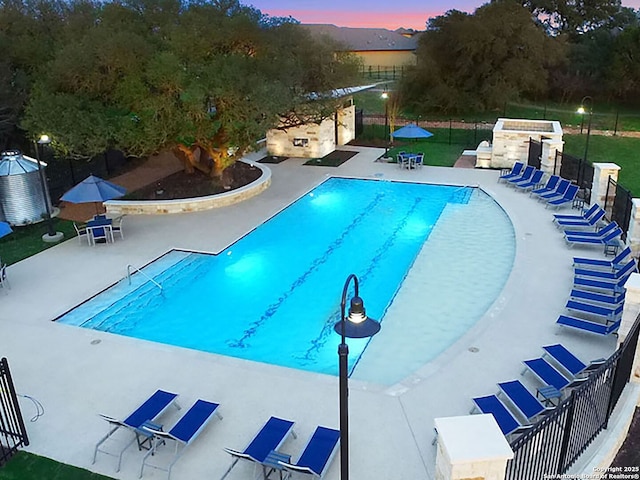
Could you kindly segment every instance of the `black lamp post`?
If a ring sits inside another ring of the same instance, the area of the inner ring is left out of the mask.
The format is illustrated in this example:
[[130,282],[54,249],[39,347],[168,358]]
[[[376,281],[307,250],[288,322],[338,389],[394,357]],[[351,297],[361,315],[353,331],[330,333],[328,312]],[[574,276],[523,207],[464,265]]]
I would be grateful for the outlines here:
[[47,233],[41,238],[46,242],[55,242],[59,241],[63,238],[63,234],[60,232],[56,232],[53,223],[49,198],[48,189],[46,185],[46,181],[42,167],[42,163],[40,157],[40,145],[46,145],[51,143],[51,138],[47,135],[41,135],[37,141],[34,141],[34,146],[36,154],[36,158],[38,165],[38,171],[41,183],[43,198],[45,205],[47,228]]
[[388,101],[389,95],[386,90],[380,95],[385,104],[385,126],[384,130],[385,142],[385,152],[384,157],[386,158],[388,153],[388,149],[389,143],[390,132],[388,132]]
[[581,106],[578,108],[577,113],[583,115],[588,112],[589,117],[588,119],[587,134],[585,146],[585,151],[583,159],[586,163],[587,159],[588,151],[593,112],[593,108],[592,105],[593,101],[591,96],[584,96],[581,102]]
[[[341,480],[349,480],[349,465],[348,454],[349,450],[348,435],[349,426],[348,413],[348,346],[345,338],[366,338],[374,335],[380,331],[380,323],[366,316],[363,300],[359,296],[359,287],[358,280],[355,274],[350,274],[345,283],[343,289],[341,303],[341,321],[335,324],[334,329],[341,337],[341,343],[338,348],[339,364],[340,423],[341,469]],[[354,295],[351,299],[348,317],[345,317],[345,311],[348,288],[352,279],[355,287]]]

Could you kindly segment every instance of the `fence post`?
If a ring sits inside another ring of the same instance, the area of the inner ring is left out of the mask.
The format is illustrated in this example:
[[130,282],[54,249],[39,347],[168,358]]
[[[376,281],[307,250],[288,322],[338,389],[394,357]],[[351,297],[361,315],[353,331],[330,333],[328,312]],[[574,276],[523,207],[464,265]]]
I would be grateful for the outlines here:
[[[604,208],[605,205],[613,207],[613,202],[615,198],[615,191],[608,192],[609,178],[610,178],[617,182],[619,171],[621,167],[613,163],[593,163],[594,173],[591,194],[591,204],[596,203]],[[608,218],[611,218],[612,211],[608,208],[607,212]]]
[[437,446],[435,476],[435,480],[461,480],[465,479],[504,480],[505,476],[507,461],[514,456],[512,449],[499,428],[493,416],[489,414],[479,414],[466,416],[438,418],[434,420],[437,433]]
[[[633,326],[637,317],[640,312],[640,274],[636,273],[632,273],[625,283],[624,287],[626,291],[621,324],[618,330],[618,347],[622,344]],[[640,383],[640,340],[635,348],[635,352],[633,364],[629,381],[636,383]]]
[[542,139],[542,149],[540,161],[540,169],[549,174],[556,174],[556,158],[557,152],[562,152],[563,150],[564,141],[558,141],[550,139]]

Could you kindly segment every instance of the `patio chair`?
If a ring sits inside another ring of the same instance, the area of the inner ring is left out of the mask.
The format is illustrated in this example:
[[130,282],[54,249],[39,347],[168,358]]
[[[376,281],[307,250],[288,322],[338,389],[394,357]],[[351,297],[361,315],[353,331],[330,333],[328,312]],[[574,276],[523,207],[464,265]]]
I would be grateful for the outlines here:
[[535,188],[529,192],[530,196],[533,195],[540,195],[549,193],[554,191],[562,178],[556,175],[551,175],[548,180],[545,186],[540,188]]
[[284,469],[292,473],[296,473],[309,474],[318,478],[323,478],[333,459],[338,449],[340,438],[340,431],[322,426],[318,426],[305,447],[298,460],[295,464],[281,461],[279,463]]
[[414,160],[414,164],[415,168],[419,168],[423,166],[424,164],[424,154],[422,153],[418,153]]
[[539,416],[548,413],[553,410],[553,407],[544,405],[518,380],[511,380],[513,381],[497,383],[500,389],[500,393],[504,394],[523,417],[530,421]]
[[507,180],[519,177],[522,173],[525,167],[524,163],[520,162],[515,162],[511,170],[503,172],[498,178],[498,183],[502,180],[507,181]]
[[627,258],[631,256],[632,252],[630,247],[627,246],[617,255],[611,260],[605,260],[588,258],[578,257],[573,257],[573,264],[575,268],[583,267],[598,268],[614,270],[619,270],[624,262],[626,263]]
[[610,322],[616,319],[622,315],[623,308],[623,304],[608,306],[603,306],[570,299],[566,304],[566,309],[572,311],[584,313],[597,318]]
[[594,232],[585,231],[579,230],[565,230],[564,233],[565,236],[570,236],[591,237],[595,238],[604,236],[618,227],[617,223],[614,221],[609,223],[598,230]]
[[[607,247],[610,244],[616,244],[623,232],[617,225],[613,230],[603,237],[599,236],[573,235],[568,235],[564,238],[571,248],[576,244],[593,246],[594,245]],[[585,232],[588,233],[595,233],[593,232]]]
[[[186,450],[187,448],[198,436],[215,414],[222,421],[222,417],[218,411],[219,404],[199,399],[194,404],[168,432],[163,431],[153,427],[144,425],[141,427],[152,437],[151,440],[152,445],[148,452],[144,455],[140,470],[140,478],[142,477],[145,466],[168,472],[168,478],[170,478],[173,466]],[[156,455],[158,446],[165,444],[169,440],[173,441],[175,445],[175,451],[173,457],[167,466],[161,466],[149,463],[150,457]]]
[[111,225],[112,235],[117,234],[115,233],[119,234],[121,239],[124,239],[123,231],[122,227],[122,223],[124,216],[125,215],[123,215],[113,219]]
[[567,190],[571,183],[568,179],[561,179],[558,183],[555,190],[538,194],[536,196],[538,200],[543,201],[557,197],[561,197]]
[[[100,417],[107,421],[111,427],[108,433],[102,438],[98,442],[95,447],[92,464],[95,464],[98,451],[118,458],[118,463],[116,471],[120,471],[122,456],[125,450],[137,440],[139,449],[141,445],[140,440],[141,427],[147,422],[153,421],[163,413],[172,404],[179,408],[176,402],[177,394],[168,392],[159,389],[127,417],[123,420],[119,420],[112,417],[100,414]],[[114,435],[113,434],[122,428],[128,430],[132,433],[131,437],[121,450],[115,453],[102,449],[101,446]]]
[[598,206],[597,209],[594,213],[589,215],[586,219],[580,220],[575,220],[557,219],[556,222],[558,227],[566,230],[568,228],[597,228],[598,224],[604,219],[605,215],[605,211]]
[[568,378],[560,372],[543,358],[539,357],[534,359],[523,361],[526,367],[522,374],[526,373],[527,370],[532,372],[540,381],[547,385],[554,387],[560,392],[565,389],[574,387],[579,385],[587,379],[585,378]]
[[612,280],[616,280],[629,273],[633,273],[637,272],[637,265],[635,259],[632,258],[627,262],[618,270],[613,271],[597,270],[582,268],[578,268],[574,269],[574,275],[577,276]]
[[609,294],[605,293],[601,293],[578,289],[572,289],[570,293],[570,297],[576,299],[582,300],[586,300],[591,302],[602,303],[606,304],[615,305],[619,304],[623,302],[625,298],[625,291]]
[[87,230],[86,225],[82,225],[78,226],[74,221],[73,225],[76,232],[79,243],[82,243],[82,238],[84,237],[87,241],[88,244],[91,244],[89,234]]
[[602,365],[607,361],[603,358],[593,360],[588,364],[586,364],[579,359],[565,347],[562,344],[546,345],[542,347],[545,352],[544,358],[546,354],[551,358],[568,373],[574,377],[581,375],[588,374]]
[[561,221],[559,220],[566,221],[584,221],[596,213],[601,208],[598,204],[594,204],[587,209],[583,210],[583,212],[579,214],[554,214],[554,222]]
[[220,480],[223,480],[231,471],[235,467],[239,460],[247,460],[257,465],[262,465],[269,454],[272,450],[277,450],[287,438],[290,433],[296,438],[293,428],[294,422],[278,418],[272,416],[263,426],[246,448],[242,451],[238,451],[230,448],[224,448],[225,451],[234,457],[231,465],[228,470],[224,473]]
[[535,170],[532,176],[529,180],[512,183],[515,186],[523,191],[528,191],[538,185],[541,181],[545,173],[540,170]]
[[477,397],[472,399],[475,406],[471,413],[476,410],[486,414],[492,414],[503,434],[507,437],[511,435],[522,433],[533,426],[531,425],[522,425],[495,394],[482,397]]
[[550,199],[547,199],[546,203],[545,208],[551,207],[558,208],[565,205],[572,203],[575,199],[579,190],[579,185],[569,185],[565,193],[560,197],[554,197]]
[[620,326],[621,322],[621,318],[612,323],[605,324],[584,319],[562,315],[557,319],[556,323],[562,326],[573,328],[579,330],[604,336],[615,333]]
[[618,280],[596,279],[585,277],[574,277],[574,287],[579,287],[592,290],[601,291],[607,294],[613,295],[624,291],[624,285],[631,273],[621,276]]
[[536,169],[535,167],[528,165],[520,175],[507,179],[506,180],[509,185],[513,185],[524,182],[529,181],[532,177]]

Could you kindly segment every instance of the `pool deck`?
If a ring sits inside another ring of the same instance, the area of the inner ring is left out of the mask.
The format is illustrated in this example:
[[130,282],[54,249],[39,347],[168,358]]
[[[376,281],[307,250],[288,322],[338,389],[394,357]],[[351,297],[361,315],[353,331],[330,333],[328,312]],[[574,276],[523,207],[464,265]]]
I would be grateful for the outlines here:
[[[173,468],[172,479],[220,479],[232,461],[222,447],[243,449],[271,414],[296,421],[297,439],[290,439],[280,448],[296,459],[317,425],[339,428],[338,378],[179,348],[55,323],[51,320],[126,276],[128,264],[141,267],[172,248],[218,252],[330,176],[340,176],[479,186],[502,205],[514,225],[517,243],[514,267],[501,294],[482,318],[449,349],[397,385],[385,386],[351,379],[350,384],[350,469],[353,479],[433,479],[436,449],[432,446],[434,418],[469,414],[472,397],[497,393],[496,383],[518,378],[534,390],[537,385],[532,375],[520,376],[523,360],[542,355],[541,345],[561,342],[584,360],[610,355],[616,347],[616,337],[603,338],[557,327],[554,321],[563,311],[572,283],[572,255],[603,257],[598,248],[568,248],[552,221],[554,211],[522,193],[497,182],[498,171],[428,167],[411,171],[374,160],[383,152],[379,149],[344,146],[361,152],[338,168],[303,166],[304,160],[295,158],[269,167],[272,171],[272,185],[264,193],[239,204],[206,212],[159,216],[127,216],[123,223],[125,238],[112,244],[91,247],[75,238],[7,268],[11,289],[0,293],[0,356],[7,356],[18,393],[34,397],[43,404],[46,413],[35,422],[28,421],[36,412],[29,399],[20,399],[31,443],[26,450],[119,479],[137,480],[142,456],[134,446],[124,453],[122,471],[115,473],[115,459],[101,454],[92,466],[93,446],[108,429],[98,412],[122,418],[159,387],[179,394],[181,407],[189,407],[198,397],[219,403],[223,421],[213,420]],[[423,291],[406,281],[384,319],[419,312]],[[254,467],[241,461],[227,478],[231,480],[253,478]],[[339,479],[339,453],[324,478]],[[414,278],[430,274],[417,259],[413,269]],[[144,478],[166,478],[166,473],[145,469]],[[171,426],[180,414],[169,410],[163,422]],[[337,278],[333,287],[338,301],[345,279]],[[215,303],[216,288],[212,284],[209,298]]]

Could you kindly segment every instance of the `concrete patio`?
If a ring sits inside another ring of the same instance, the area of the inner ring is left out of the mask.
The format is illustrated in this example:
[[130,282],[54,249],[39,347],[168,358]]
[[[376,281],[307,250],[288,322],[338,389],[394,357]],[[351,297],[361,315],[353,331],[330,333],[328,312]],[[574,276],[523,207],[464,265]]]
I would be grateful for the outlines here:
[[[481,320],[444,353],[395,386],[350,380],[350,471],[355,479],[434,479],[433,418],[469,414],[472,397],[497,392],[496,382],[519,378],[534,390],[537,384],[531,376],[520,377],[523,360],[541,355],[541,345],[562,343],[585,361],[611,354],[617,341],[559,328],[554,321],[563,310],[572,284],[572,255],[602,257],[601,249],[569,249],[552,221],[552,212],[526,195],[496,182],[498,171],[428,167],[410,171],[375,161],[383,150],[344,146],[361,152],[338,168],[303,166],[304,160],[293,159],[271,166],[272,186],[258,196],[232,206],[198,213],[160,216],[126,216],[124,241],[90,247],[74,238],[8,268],[11,289],[0,293],[0,355],[8,357],[18,392],[38,399],[46,409],[43,417],[27,425],[31,443],[29,451],[120,479],[137,479],[142,455],[133,447],[124,454],[122,471],[115,473],[115,459],[103,455],[92,465],[93,448],[108,426],[97,413],[123,417],[158,388],[179,393],[181,406],[188,407],[199,397],[219,403],[224,420],[212,422],[174,468],[172,479],[219,479],[232,462],[223,447],[242,449],[271,414],[296,421],[297,439],[289,439],[281,449],[296,458],[317,425],[338,428],[338,378],[231,358],[58,324],[53,319],[126,276],[128,264],[140,267],[173,248],[217,253],[331,175],[379,179],[479,186],[503,207],[513,223],[517,242],[514,266],[503,291]],[[387,315],[402,315],[419,309],[420,298],[405,292],[412,287],[404,283]],[[253,466],[239,463],[227,479],[253,478]],[[339,455],[324,478],[339,479]],[[32,403],[20,400],[26,420],[34,414]],[[144,478],[167,478],[164,472],[145,470]],[[605,439],[599,439],[584,457],[588,460]],[[340,296],[344,278],[335,279],[336,299]],[[170,411],[164,422],[170,426],[180,414]]]

